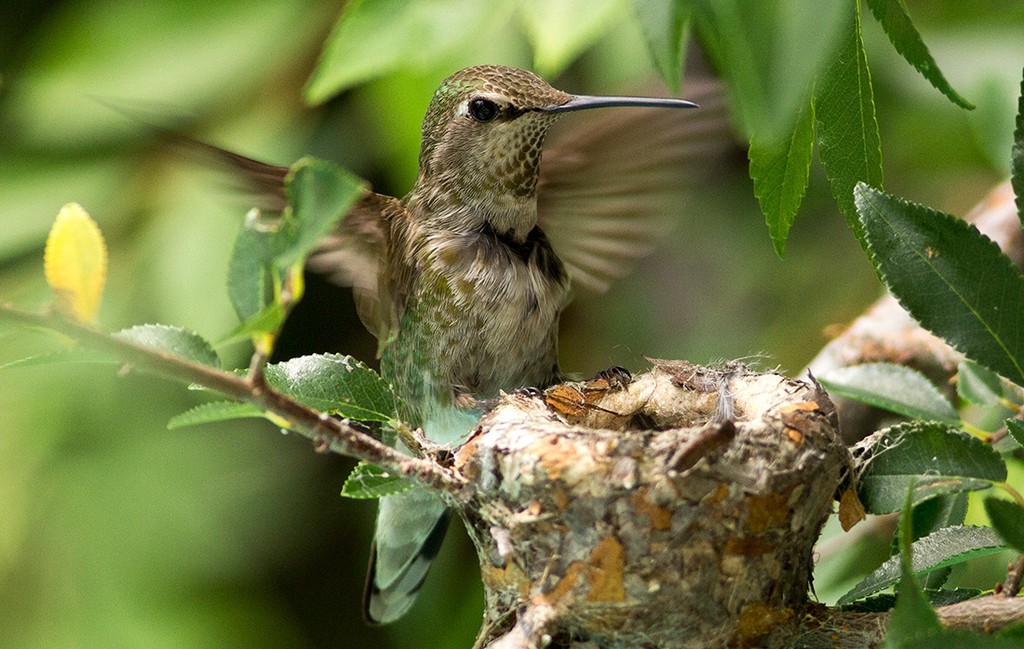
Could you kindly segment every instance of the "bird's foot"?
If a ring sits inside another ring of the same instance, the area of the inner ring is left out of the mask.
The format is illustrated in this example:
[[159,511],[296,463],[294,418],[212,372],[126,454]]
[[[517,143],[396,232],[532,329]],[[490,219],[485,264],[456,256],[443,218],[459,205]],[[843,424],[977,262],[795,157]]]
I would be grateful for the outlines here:
[[517,396],[521,396],[531,398],[543,398],[544,393],[540,388],[529,386],[525,386],[514,389],[511,394]]
[[632,381],[632,374],[626,369],[620,366],[614,366],[600,371],[588,383],[595,387],[600,387],[596,384],[603,382],[606,389],[617,389],[627,387]]

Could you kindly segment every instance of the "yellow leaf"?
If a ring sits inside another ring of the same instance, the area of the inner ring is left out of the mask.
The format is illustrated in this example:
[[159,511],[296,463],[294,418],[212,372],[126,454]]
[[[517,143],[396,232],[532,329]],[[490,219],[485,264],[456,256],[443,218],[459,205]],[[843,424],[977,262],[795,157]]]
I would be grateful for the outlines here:
[[80,205],[70,202],[61,209],[48,236],[44,256],[44,269],[47,282],[54,292],[57,310],[84,323],[91,324],[95,322],[106,277],[107,263],[107,252],[103,237],[97,225]]

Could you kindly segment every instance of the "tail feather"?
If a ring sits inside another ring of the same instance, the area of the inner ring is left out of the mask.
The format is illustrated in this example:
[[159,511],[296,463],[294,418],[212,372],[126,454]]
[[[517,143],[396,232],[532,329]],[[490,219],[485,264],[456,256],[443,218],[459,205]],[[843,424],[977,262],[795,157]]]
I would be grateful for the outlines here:
[[420,489],[413,490],[381,499],[377,530],[371,552],[366,586],[364,594],[364,617],[369,624],[386,624],[397,620],[411,608],[433,561],[439,552],[452,513],[434,495]]

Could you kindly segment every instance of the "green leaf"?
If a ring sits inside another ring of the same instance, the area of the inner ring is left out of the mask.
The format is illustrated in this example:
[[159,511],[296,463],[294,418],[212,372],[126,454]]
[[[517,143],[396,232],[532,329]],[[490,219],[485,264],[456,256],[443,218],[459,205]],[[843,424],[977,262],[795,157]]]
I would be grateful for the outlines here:
[[487,3],[468,0],[352,0],[346,4],[326,43],[320,59],[305,89],[306,100],[313,104],[323,103],[347,88],[401,69],[424,70],[472,49],[481,38],[504,25],[506,30],[514,3]]
[[[993,530],[986,527],[957,525],[941,529],[912,543],[911,548],[911,573],[918,575],[949,566],[953,566],[973,558],[994,554],[1005,549],[1005,544]],[[838,604],[843,605],[868,596],[887,588],[899,581],[902,573],[901,557],[897,555],[890,558],[880,567],[839,599]]]
[[846,2],[829,2],[809,4],[804,0],[695,0],[693,17],[703,43],[730,90],[730,104],[748,134],[770,142],[784,140],[793,130],[794,118],[809,101],[815,78],[830,60],[838,40],[851,23],[853,4]]
[[[984,591],[974,588],[930,589],[926,587],[924,593],[932,607],[939,607],[973,599],[981,595]],[[889,610],[895,605],[896,595],[889,593],[882,593],[848,603],[841,606],[843,610],[862,612],[885,612]]]
[[[944,494],[914,506],[914,517],[912,522],[915,536],[914,540],[946,527],[962,524],[965,520],[968,502],[967,493],[958,493],[954,494]],[[893,550],[898,552],[898,544]]]
[[862,41],[859,2],[857,4],[855,27],[845,39],[832,63],[821,75],[815,88],[815,108],[819,154],[826,171],[833,195],[848,224],[863,244],[862,225],[858,219],[853,193],[857,182],[864,182],[879,187],[883,186],[882,155],[870,73]]
[[276,332],[282,327],[287,315],[283,305],[275,302],[268,305],[240,324],[227,335],[219,344],[224,345],[250,339],[255,335]]
[[987,497],[984,502],[985,509],[994,528],[1001,538],[1018,552],[1024,553],[1024,509],[1018,503],[991,497]]
[[997,406],[1004,397],[1004,387],[1001,379],[997,374],[974,362],[968,360],[960,363],[958,367],[957,386],[958,395],[967,402],[982,406]]
[[198,363],[216,368],[220,368],[220,359],[210,343],[197,334],[179,327],[157,324],[148,324],[135,326],[113,333],[112,337],[131,342],[143,346],[178,355]]
[[858,495],[869,513],[888,513],[900,509],[908,483],[915,482],[914,503],[919,503],[938,494],[984,489],[1006,479],[1006,468],[1001,458],[989,445],[963,432],[952,430],[940,422],[905,422],[875,433],[858,444],[854,452],[859,472]]
[[237,235],[229,264],[228,279],[228,291],[231,302],[239,319],[244,322],[262,312],[274,300],[274,277],[270,262],[271,258],[271,241],[274,228],[279,227],[278,223],[269,224],[264,222],[258,209],[254,209],[249,211]]
[[910,17],[903,0],[867,0],[867,4],[876,18],[881,24],[896,50],[938,90],[958,106],[968,109],[974,109],[973,105],[954,90],[944,76],[925,45]]
[[292,166],[286,180],[289,205],[278,219],[264,219],[258,210],[250,210],[238,234],[229,267],[228,290],[233,305],[242,325],[229,335],[229,340],[237,340],[247,334],[278,331],[287,314],[277,300],[277,289],[296,265],[301,265],[318,244],[348,212],[352,205],[365,190],[364,182],[332,163],[307,157],[300,160]]
[[910,418],[940,421],[952,425],[959,425],[960,419],[953,407],[933,384],[921,373],[908,367],[885,363],[869,363],[833,369],[817,378],[831,392],[900,414]]
[[633,5],[644,35],[649,51],[660,74],[667,87],[673,92],[678,92],[682,73],[683,52],[687,38],[693,0],[634,0]]
[[1004,421],[1009,433],[1012,437],[1020,446],[1024,447],[1024,421],[1014,418],[1010,418]]
[[881,279],[897,299],[920,324],[942,338],[967,356],[1018,384],[1024,384],[1024,279],[1008,257],[974,226],[954,217],[897,198],[862,184],[855,189],[857,207],[867,243],[869,255]]
[[348,212],[357,199],[367,190],[363,181],[330,162],[309,157],[304,157],[291,166],[285,183],[290,207],[286,210],[282,227],[273,237],[273,257],[275,265],[282,270],[303,262],[322,240]]
[[945,606],[976,598],[984,592],[980,589],[974,588],[933,589],[925,588],[925,594],[928,598],[930,604],[934,607],[938,607]]
[[[961,525],[965,520],[968,502],[967,493],[962,492],[954,494],[942,494],[921,503],[913,508],[913,518],[912,522],[915,542],[918,538],[924,537],[940,529],[956,525]],[[947,567],[929,573],[922,579],[922,586],[927,591],[941,588],[951,574],[951,568]],[[893,549],[898,552],[898,547]]]
[[357,499],[364,499],[377,498],[392,495],[406,491],[412,487],[412,483],[400,477],[389,473],[375,465],[360,461],[353,469],[345,481],[341,492],[341,496]]
[[882,593],[859,599],[841,605],[837,604],[837,608],[847,611],[852,611],[866,613],[879,613],[889,611],[895,604],[896,596],[891,593]]
[[534,51],[534,66],[541,75],[550,77],[559,74],[580,54],[599,39],[620,15],[624,4],[623,0],[561,0],[555,3],[548,0],[518,0],[519,13]]
[[814,141],[814,111],[813,102],[805,106],[798,118],[793,131],[788,138],[768,141],[760,135],[752,138],[748,154],[750,165],[750,175],[754,183],[754,190],[764,215],[775,250],[779,257],[783,256],[787,237],[807,188]]
[[929,476],[918,474],[893,475],[875,474],[868,477],[860,484],[858,493],[863,501],[866,497],[869,501],[864,503],[866,512],[874,514],[882,514],[891,513],[899,509],[899,500],[896,496],[905,489],[908,482],[916,477],[920,477],[915,484],[915,503],[920,503],[939,495],[968,491],[978,491],[992,487],[992,482],[980,479],[957,476]]
[[269,384],[307,405],[325,412],[356,420],[387,422],[394,419],[396,411],[396,398],[387,383],[375,372],[363,363],[348,356],[333,354],[304,356],[266,367],[266,377]]
[[199,405],[171,418],[167,425],[168,429],[176,429],[188,426],[245,418],[256,418],[263,417],[264,412],[254,404],[231,401],[218,401]]
[[927,537],[912,544],[913,534],[912,520],[914,489],[912,482],[907,489],[899,523],[898,534],[900,550],[899,555],[887,561],[898,564],[899,586],[894,607],[886,630],[885,647],[890,648],[902,647],[906,643],[934,633],[942,629],[935,613],[931,607],[915,575],[914,562],[922,562],[921,556]]
[[1024,79],[1021,80],[1021,93],[1018,99],[1018,108],[1014,133],[1014,142],[1011,149],[1011,182],[1014,190],[1018,216],[1024,225]]

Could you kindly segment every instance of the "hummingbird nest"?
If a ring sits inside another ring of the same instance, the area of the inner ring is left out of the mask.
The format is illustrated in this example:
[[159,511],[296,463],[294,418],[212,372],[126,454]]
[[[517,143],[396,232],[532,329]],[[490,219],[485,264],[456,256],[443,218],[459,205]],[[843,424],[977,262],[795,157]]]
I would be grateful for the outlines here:
[[584,648],[786,646],[807,607],[813,547],[852,461],[840,439],[832,404],[818,385],[769,373],[755,373],[738,364],[709,369],[684,362],[654,361],[654,370],[635,378],[612,375],[582,384],[561,384],[542,393],[512,393],[482,419],[477,431],[454,455],[452,468],[475,486],[473,496],[453,504],[464,517],[479,554],[486,598],[485,624],[476,645],[481,648],[571,647]]

